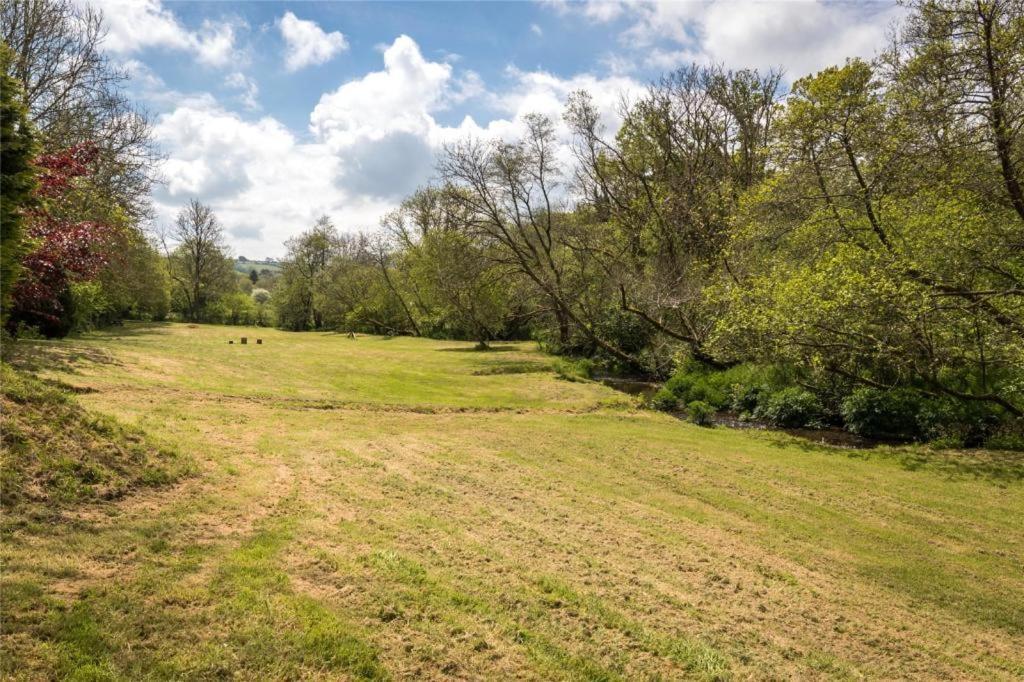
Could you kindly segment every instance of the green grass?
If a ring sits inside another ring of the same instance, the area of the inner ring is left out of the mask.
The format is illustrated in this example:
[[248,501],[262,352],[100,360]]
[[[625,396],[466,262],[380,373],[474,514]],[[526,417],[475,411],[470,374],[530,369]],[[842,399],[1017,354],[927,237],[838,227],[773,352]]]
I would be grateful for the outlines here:
[[89,499],[112,499],[123,496],[139,486],[157,486],[171,484],[191,471],[190,460],[173,449],[154,443],[137,429],[127,428],[112,418],[87,411],[58,383],[46,383],[0,363],[0,383],[4,387],[0,400],[0,440],[2,447],[0,458],[0,499],[5,509],[18,512],[17,518],[26,515],[47,516],[64,504]]
[[[649,411],[598,383],[558,378],[559,365],[524,342],[481,353],[466,343],[182,325],[136,325],[62,342],[38,342],[16,348],[16,362],[79,389],[78,402],[172,446],[196,460],[199,472],[172,487],[145,488],[116,502],[84,501],[63,511],[60,523],[22,523],[6,535],[2,549],[3,675],[16,679],[342,678],[599,679],[896,678],[1012,679],[1024,675],[1024,465],[1016,455],[885,448],[862,452],[826,448],[777,434],[701,428]],[[261,346],[237,344],[240,334],[265,339]]]

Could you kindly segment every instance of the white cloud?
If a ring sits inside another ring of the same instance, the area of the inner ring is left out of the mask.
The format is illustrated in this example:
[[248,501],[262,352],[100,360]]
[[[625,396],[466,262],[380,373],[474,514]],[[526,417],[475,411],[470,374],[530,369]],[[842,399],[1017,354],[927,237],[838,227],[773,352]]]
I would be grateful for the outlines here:
[[435,123],[429,112],[442,108],[443,99],[452,76],[452,66],[446,63],[430,62],[424,59],[418,46],[412,38],[402,34],[383,52],[384,70],[369,73],[362,78],[346,83],[333,92],[323,95],[310,116],[311,131],[334,147],[342,147],[364,138],[379,138],[396,131],[426,135]]
[[189,198],[195,197],[211,205],[230,235],[232,245],[238,253],[260,257],[280,254],[284,240],[312,224],[317,215],[325,213],[349,219],[370,221],[376,219],[376,206],[367,211],[359,199],[347,197],[334,181],[340,160],[322,144],[302,144],[285,126],[270,116],[251,123],[215,105],[205,106],[199,102],[181,106],[158,119],[154,132],[157,142],[171,154],[161,168],[167,184],[154,195],[158,223],[167,225]]
[[533,22],[530,26],[530,32],[539,37],[543,36],[543,29],[537,24]]
[[224,81],[225,86],[240,91],[238,98],[246,109],[253,110],[257,110],[261,108],[257,98],[259,94],[259,87],[255,80],[240,72],[232,72]]
[[594,22],[610,22],[623,14],[631,3],[626,0],[540,0],[542,4],[549,6],[557,13],[561,15],[566,15],[574,13],[579,13]]
[[[311,141],[303,141],[270,115],[253,122],[225,110],[210,99],[194,98],[159,118],[155,130],[157,141],[170,155],[161,168],[168,184],[154,197],[160,221],[166,224],[191,196],[210,204],[227,228],[236,252],[251,257],[281,255],[284,240],[309,227],[318,215],[326,212],[342,230],[373,229],[381,216],[433,175],[435,158],[443,144],[464,136],[512,138],[522,132],[524,115],[535,111],[555,118],[559,136],[565,141],[569,132],[560,120],[567,94],[582,87],[591,91],[611,133],[618,127],[617,108],[620,92],[639,92],[641,85],[625,77],[600,78],[586,74],[564,79],[548,73],[508,68],[507,86],[497,93],[487,91],[478,75],[470,71],[456,73],[450,64],[426,60],[414,40],[402,35],[383,51],[383,69],[366,74],[324,94],[310,115]],[[467,115],[457,126],[442,125],[435,116],[468,96],[482,99],[497,115],[482,126]],[[241,89],[251,82],[241,73],[228,75],[228,84]]]
[[199,61],[212,66],[224,66],[236,60],[235,45],[235,27],[229,22],[214,22],[204,19],[200,31],[191,35],[192,47]]
[[592,0],[582,3],[552,3],[558,13],[580,15],[592,21],[605,23],[625,18],[629,25],[619,37],[625,51],[641,58],[645,66],[667,70],[695,61],[721,63],[733,68],[754,67],[763,69],[782,66],[791,78],[796,78],[856,56],[870,58],[884,45],[888,26],[905,11],[893,2],[855,3],[828,2],[824,0],[751,0],[742,3],[731,0],[614,2]]
[[180,24],[172,12],[162,7],[160,0],[107,0],[93,5],[102,11],[108,32],[104,44],[104,48],[117,54],[129,54],[151,47],[162,47],[183,50],[189,49],[191,45],[189,32]]
[[340,52],[349,48],[345,35],[337,31],[326,33],[313,21],[299,19],[289,10],[278,21],[278,26],[286,44],[285,64],[288,71],[293,72],[311,65],[323,64]]
[[733,66],[747,65],[760,67],[783,66],[790,77],[795,79],[834,64],[841,64],[849,57],[871,58],[884,45],[888,26],[904,11],[900,8],[879,3],[868,7],[868,11],[854,4],[822,2],[815,0],[784,2],[754,2],[738,12],[726,2],[714,2],[702,19],[704,49],[712,58]]
[[129,55],[151,48],[160,48],[192,52],[201,63],[213,66],[222,66],[240,58],[235,49],[236,33],[236,22],[204,20],[198,31],[190,31],[180,23],[172,11],[163,7],[160,0],[105,0],[92,3],[103,12],[107,34],[103,45],[105,50],[118,55]]

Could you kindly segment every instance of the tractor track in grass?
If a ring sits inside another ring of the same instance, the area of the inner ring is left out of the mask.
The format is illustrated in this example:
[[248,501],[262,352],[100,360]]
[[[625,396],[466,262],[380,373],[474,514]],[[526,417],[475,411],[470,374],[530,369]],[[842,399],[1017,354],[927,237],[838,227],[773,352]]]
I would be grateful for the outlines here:
[[197,403],[215,402],[219,403],[236,402],[289,410],[376,412],[386,413],[435,414],[439,415],[456,414],[500,414],[581,415],[611,410],[633,412],[639,409],[630,402],[617,399],[576,408],[548,407],[443,405],[388,403],[368,401],[272,396],[256,394],[224,393],[156,385],[136,385],[121,383],[84,384],[80,383],[69,383],[68,388],[79,393],[88,394],[103,392],[151,395],[150,402],[157,402],[160,396],[173,396]]

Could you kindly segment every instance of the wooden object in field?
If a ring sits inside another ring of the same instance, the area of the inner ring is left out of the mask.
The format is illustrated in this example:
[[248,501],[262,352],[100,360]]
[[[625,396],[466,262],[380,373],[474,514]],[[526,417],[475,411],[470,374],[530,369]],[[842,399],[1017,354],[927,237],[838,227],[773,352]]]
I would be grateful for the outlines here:
[[246,345],[247,343],[247,337],[241,337],[240,341],[242,345]]
[[233,344],[234,342],[233,340],[229,340],[228,342],[229,344]]
[[261,345],[262,344],[262,340],[261,338],[257,338],[256,341],[257,345]]

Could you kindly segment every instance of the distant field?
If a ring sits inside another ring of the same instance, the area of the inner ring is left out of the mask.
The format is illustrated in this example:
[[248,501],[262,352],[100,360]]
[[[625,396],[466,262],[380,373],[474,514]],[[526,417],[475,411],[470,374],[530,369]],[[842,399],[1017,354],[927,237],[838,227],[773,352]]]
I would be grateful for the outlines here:
[[275,274],[281,272],[281,265],[274,263],[261,263],[254,261],[247,261],[243,262],[236,259],[233,262],[235,271],[247,275],[254,269],[259,272],[265,269],[270,271]]
[[935,453],[920,449],[837,450],[775,434],[701,428],[634,407],[630,398],[598,384],[561,381],[531,343],[506,344],[481,353],[467,343],[169,324],[136,325],[62,342],[39,342],[19,349],[17,363],[79,388],[81,404],[125,421],[193,455],[200,472],[176,486],[69,509],[60,524],[7,519],[2,550],[3,673],[11,679],[294,678],[621,679],[871,678],[1012,679],[1024,676],[1024,469],[1019,457],[989,453]]

